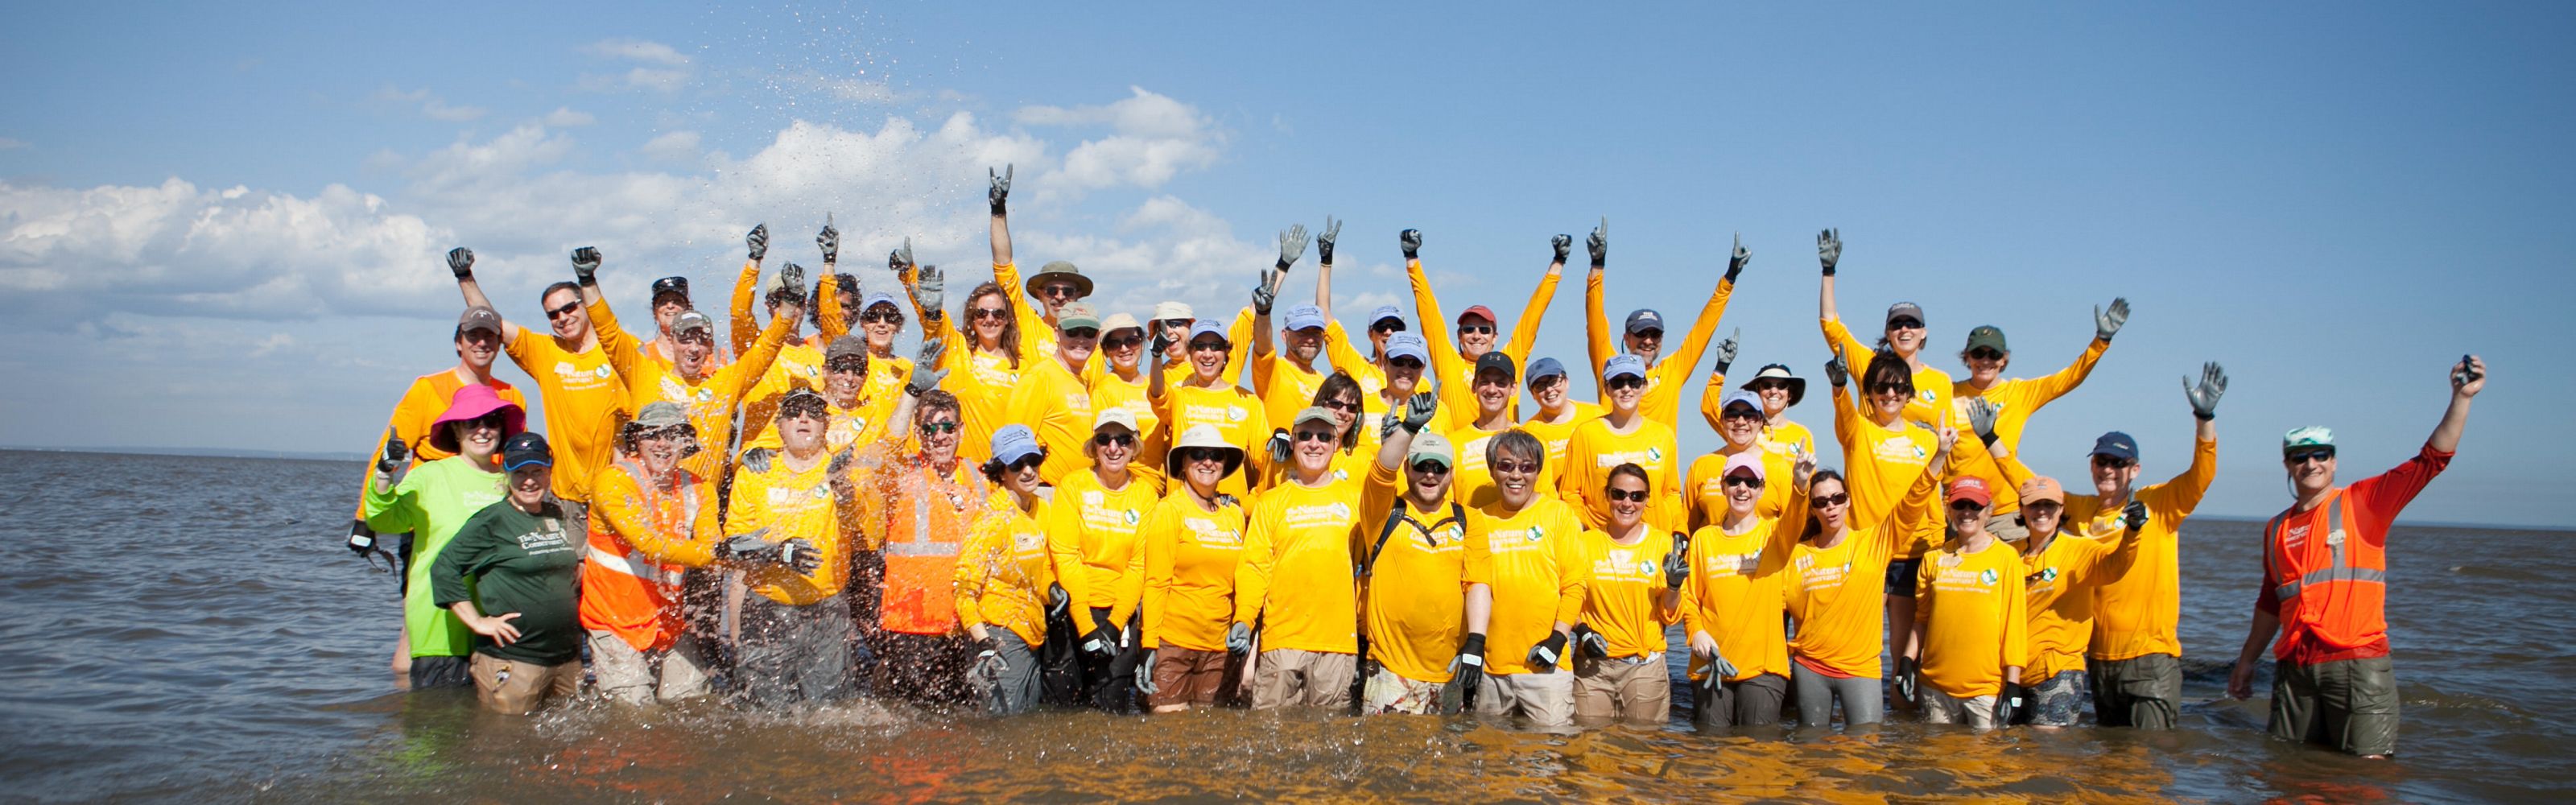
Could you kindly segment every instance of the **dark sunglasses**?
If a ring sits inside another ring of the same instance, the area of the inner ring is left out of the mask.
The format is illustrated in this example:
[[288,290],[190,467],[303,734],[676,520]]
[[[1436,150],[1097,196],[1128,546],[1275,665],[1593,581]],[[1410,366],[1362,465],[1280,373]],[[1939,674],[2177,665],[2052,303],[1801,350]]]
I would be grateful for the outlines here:
[[1721,420],[1746,419],[1760,421],[1766,419],[1765,415],[1758,411],[1747,410],[1729,407],[1721,415]]
[[1391,320],[1385,320],[1370,326],[1370,332],[1382,334],[1407,331],[1406,325],[1399,321]]
[[940,420],[921,424],[920,428],[926,433],[941,434],[957,432],[961,426],[959,422],[952,420]]
[[1495,332],[1495,327],[1491,325],[1459,325],[1458,330],[1461,334],[1466,334],[1489,335]]
[[1608,380],[1608,387],[1613,390],[1642,389],[1648,384],[1644,378],[1631,375],[1623,375]]
[[2297,465],[2307,463],[2312,461],[2321,463],[2333,460],[2335,456],[2335,452],[2331,450],[2310,450],[2292,453],[2285,456],[2286,464]]
[[1038,467],[1042,462],[1043,456],[1034,454],[1025,456],[1007,465],[1007,469],[1015,472],[1026,471]]
[[1650,494],[1645,490],[1639,490],[1631,491],[1612,488],[1606,490],[1610,502],[1645,502]]
[[2004,356],[2001,352],[1988,348],[1982,347],[1968,352],[1969,359],[1989,361],[2001,360]]
[[891,310],[877,311],[872,310],[862,315],[861,323],[889,323],[900,325],[904,322],[904,317],[899,313]]
[[1121,350],[1134,348],[1140,346],[1144,341],[1143,336],[1122,336],[1108,339],[1102,342],[1103,347],[1113,350]]
[[470,427],[491,427],[497,429],[504,427],[506,419],[502,413],[495,411],[473,419],[459,422]]
[[1433,476],[1445,476],[1450,472],[1450,468],[1435,461],[1427,461],[1415,462],[1411,468],[1413,472]]
[[1295,432],[1295,439],[1299,442],[1329,442],[1334,441],[1338,438],[1330,432],[1307,430],[1303,430]]
[[1230,348],[1228,344],[1222,341],[1194,341],[1188,347],[1194,351],[1214,351],[1221,352],[1226,351]]
[[1898,396],[1909,397],[1913,396],[1913,390],[1907,387],[1895,385],[1880,385],[1869,388],[1868,393],[1874,396]]
[[1081,327],[1064,330],[1060,333],[1063,338],[1071,340],[1083,340],[1096,338],[1099,332],[1097,328]]
[[1729,487],[1741,486],[1756,489],[1764,488],[1764,483],[1761,479],[1743,476],[1729,476],[1723,479],[1723,485]]
[[1040,294],[1046,296],[1063,296],[1068,297],[1077,296],[1080,292],[1079,286],[1072,283],[1051,283],[1040,288]]
[[2113,469],[2126,469],[2134,466],[2138,463],[2132,459],[2125,459],[2100,455],[2096,455],[2091,458],[2092,465]]
[[1756,382],[1750,386],[1750,390],[1759,393],[1765,393],[1773,391],[1785,391],[1789,390],[1789,384],[1779,381],[1766,380]]
[[1899,317],[1888,322],[1887,329],[1893,330],[1900,329],[1920,329],[1925,326],[1920,320],[1910,317]]
[[1538,471],[1539,465],[1533,462],[1498,461],[1489,463],[1490,470],[1496,473],[1534,473]]
[[1953,502],[1948,506],[1952,511],[1968,512],[1981,511],[1987,507],[1983,504],[1979,504],[1973,501],[1967,500]]
[[1361,410],[1360,404],[1356,402],[1338,399],[1326,400],[1321,406],[1332,410],[1349,413]]
[[993,319],[997,320],[1006,319],[1009,315],[1008,308],[983,308],[979,307],[971,310],[969,315],[973,319],[978,320]]
[[1850,503],[1850,497],[1848,493],[1838,493],[1833,495],[1815,497],[1812,502],[1813,507],[1821,508],[1844,505]]
[[1660,340],[1664,335],[1663,329],[1649,329],[1629,334],[1632,336],[1644,340]]
[[1095,434],[1092,441],[1095,446],[1102,447],[1116,446],[1125,447],[1133,446],[1137,439],[1133,434]]
[[1400,357],[1389,360],[1389,367],[1411,370],[1419,370],[1425,367],[1423,362],[1417,359],[1406,357]]
[[579,300],[575,300],[560,307],[549,309],[545,311],[547,317],[550,321],[570,315],[580,308],[581,304]]
[[1223,464],[1225,459],[1225,454],[1214,450],[1202,449],[1192,449],[1181,452],[1180,461],[1185,464],[1210,463]]

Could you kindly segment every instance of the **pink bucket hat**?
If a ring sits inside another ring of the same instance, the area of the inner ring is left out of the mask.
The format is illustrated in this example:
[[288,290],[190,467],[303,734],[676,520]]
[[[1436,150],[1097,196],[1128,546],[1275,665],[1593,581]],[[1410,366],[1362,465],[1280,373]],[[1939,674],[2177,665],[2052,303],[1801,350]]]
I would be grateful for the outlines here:
[[474,384],[460,387],[452,396],[450,406],[433,424],[428,435],[430,446],[452,453],[460,452],[461,448],[448,425],[457,422],[471,421],[497,411],[503,414],[504,420],[501,435],[503,439],[525,430],[525,414],[520,406],[503,399],[489,386]]

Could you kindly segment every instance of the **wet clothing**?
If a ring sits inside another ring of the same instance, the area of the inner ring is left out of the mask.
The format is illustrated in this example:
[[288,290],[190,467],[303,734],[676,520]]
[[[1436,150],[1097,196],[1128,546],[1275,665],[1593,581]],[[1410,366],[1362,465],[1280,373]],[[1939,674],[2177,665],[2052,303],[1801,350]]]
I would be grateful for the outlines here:
[[1955,541],[1923,557],[1916,594],[1915,623],[1921,630],[1920,680],[1922,687],[1958,700],[1985,698],[1990,712],[1993,697],[2004,690],[2006,667],[2021,667],[2029,656],[2027,597],[2021,557],[2012,546],[1989,536],[1987,545],[1972,551]]
[[[1351,483],[1329,483],[1314,488],[1292,480],[1262,492],[1248,513],[1247,536],[1235,572],[1232,623],[1261,624],[1261,646],[1266,653],[1276,649],[1355,656],[1357,650],[1358,608],[1353,556],[1365,551],[1354,544],[1362,538],[1359,487]],[[1340,679],[1346,689],[1351,675],[1345,672]]]
[[1551,671],[1523,671],[1505,675],[1487,673],[1479,685],[1473,712],[1486,716],[1505,716],[1517,713],[1529,719],[1534,728],[1562,727],[1571,723],[1574,713],[1574,675],[1568,667],[1561,666]]
[[743,581],[751,593],[780,603],[800,606],[838,597],[848,580],[858,504],[854,495],[846,497],[833,491],[828,457],[818,455],[812,465],[800,471],[791,467],[789,455],[774,456],[768,472],[755,472],[746,467],[735,470],[724,529],[727,534],[748,534],[767,528],[764,540],[774,545],[792,539],[805,539],[820,556],[820,564],[811,573],[799,573],[784,564],[771,563],[745,568]]
[[[2022,707],[2012,713],[2010,723],[2060,727],[2076,725],[2084,710],[2083,700],[2091,694],[2085,671],[2080,669],[2064,671],[2042,679],[2037,685],[2029,686]],[[2024,680],[2034,679],[2026,668]]]
[[568,700],[577,693],[584,675],[583,666],[577,659],[546,665],[511,660],[478,652],[469,662],[469,672],[475,684],[478,702],[488,710],[508,715],[526,715],[552,701]]
[[664,647],[640,649],[618,634],[592,629],[587,636],[590,653],[590,666],[596,687],[611,700],[637,706],[660,702],[671,702],[706,695],[710,689],[707,669],[712,666],[710,653],[697,637],[678,633]]
[[[548,332],[521,327],[503,347],[514,363],[535,381],[543,403],[544,429],[553,453],[552,489],[560,499],[588,504],[591,480],[615,456],[617,428],[630,419],[638,406],[631,405],[625,387],[605,348],[606,342],[576,351],[565,348]],[[633,360],[633,348],[625,352]]]
[[[1263,649],[1255,664],[1251,707],[1257,709],[1297,706],[1341,709],[1350,706],[1350,695],[1357,670],[1357,657],[1348,653],[1317,652],[1291,648]],[[1266,648],[1270,641],[1266,632],[1261,639]]]
[[435,604],[442,609],[470,600],[483,616],[519,615],[507,622],[519,632],[518,639],[506,646],[478,634],[473,637],[474,652],[542,667],[578,661],[583,633],[578,620],[578,578],[583,552],[558,509],[547,503],[542,514],[528,514],[506,500],[489,505],[469,519],[440,552],[429,573]]
[[[1673,343],[1669,330],[1664,344],[1669,347],[1646,371],[1647,386],[1639,408],[1646,418],[1672,429],[1679,429],[1680,398],[1723,317],[1736,283],[1721,279],[1682,340]],[[1625,343],[1614,337],[1604,310],[1602,273],[1587,274],[1585,301],[1587,318],[1587,348],[1596,383],[1606,406],[1609,386],[1602,374],[1614,352],[1614,342]]]
[[[1585,530],[1573,509],[1550,495],[1534,492],[1532,501],[1518,510],[1507,509],[1502,502],[1467,512],[1466,582],[1489,584],[1493,597],[1487,633],[1486,669],[1490,685],[1492,677],[1545,673],[1529,665],[1528,651],[1555,633],[1557,623],[1576,623],[1584,609],[1590,567],[1581,550]],[[1564,671],[1566,658],[1561,658],[1556,671]]]
[[740,698],[763,708],[782,708],[801,703],[827,703],[845,700],[856,694],[851,645],[856,636],[849,605],[839,597],[828,597],[800,604],[785,603],[763,595],[746,595],[740,610],[740,634],[736,666],[730,677]]
[[972,681],[983,689],[984,711],[990,715],[1014,715],[1035,709],[1040,703],[1043,690],[1040,660],[1036,651],[1016,632],[1009,630],[993,630],[991,634],[995,654],[1002,662],[1002,669],[996,679]]
[[754,385],[770,367],[796,323],[783,317],[774,319],[751,348],[742,352],[742,358],[690,381],[675,370],[636,357],[633,339],[621,328],[604,298],[589,302],[589,315],[604,349],[626,389],[626,398],[638,408],[656,401],[674,402],[685,410],[701,450],[681,459],[681,466],[700,477],[720,478],[727,472],[737,410]]
[[389,490],[379,490],[371,483],[365,500],[366,524],[378,533],[410,532],[414,535],[404,591],[405,627],[412,657],[464,657],[472,652],[472,634],[454,614],[438,605],[432,582],[433,569],[443,550],[474,515],[503,499],[507,473],[483,470],[463,455],[416,466]]
[[1953,696],[1936,689],[1921,690],[1921,707],[1927,724],[1963,724],[1978,730],[1994,729],[2005,721],[2005,703],[1997,693],[1967,697]]
[[1575,508],[1588,528],[1605,529],[1611,515],[1606,491],[1609,472],[1621,463],[1635,463],[1648,473],[1650,499],[1643,517],[1651,530],[1666,533],[1687,529],[1687,516],[1683,498],[1683,458],[1679,452],[1672,427],[1641,416],[1630,433],[1615,433],[1607,417],[1579,425],[1570,441],[1567,463],[1556,474],[1558,495]]
[[1440,713],[1440,695],[1445,683],[1413,680],[1381,667],[1367,677],[1363,684],[1362,715],[1393,714],[1431,715]]
[[1246,538],[1246,514],[1238,503],[1221,497],[1213,511],[1203,507],[1186,487],[1171,493],[1149,513],[1140,532],[1142,543],[1131,564],[1142,581],[1141,601],[1143,617],[1142,645],[1150,649],[1169,646],[1204,652],[1225,652],[1225,637],[1233,621],[1236,575]]
[[[2177,633],[2180,611],[2179,527],[2200,502],[2216,472],[2216,441],[2198,440],[2190,466],[2168,482],[2133,491],[2133,496],[2149,508],[2149,521],[2138,536],[2138,554],[2126,571],[2116,575],[2107,574],[2094,595],[2094,630],[2087,657],[2099,660],[2122,660],[2155,654],[2179,657],[2181,646]],[[2105,506],[2096,495],[2071,493],[2066,496],[2064,523],[2079,525],[2086,535],[2103,535],[2125,527],[2120,506]]]
[[[1479,410],[1473,389],[1475,359],[1465,355],[1455,338],[1456,320],[1445,315],[1418,259],[1406,261],[1407,278],[1416,305],[1419,333],[1426,342],[1431,358],[1423,377],[1423,390],[1436,391],[1441,409],[1450,412],[1473,412]],[[1492,322],[1496,329],[1493,349],[1511,357],[1515,367],[1527,367],[1544,316],[1562,276],[1560,271],[1551,270],[1543,276],[1506,340],[1502,333],[1503,322]],[[1505,408],[1507,417],[1517,421],[1518,388]]]
[[[1806,522],[1805,497],[1793,495],[1789,516],[1778,520],[1755,517],[1741,534],[1729,534],[1723,525],[1709,525],[1694,532],[1686,556],[1692,568],[1683,588],[1682,613],[1685,638],[1705,630],[1718,642],[1720,652],[1736,667],[1736,674],[1724,681],[1735,682],[1766,675],[1786,678],[1790,664],[1783,622],[1787,577],[1783,574]],[[1695,657],[1687,671],[1691,679],[1703,678],[1709,670]]]
[[[1877,680],[1881,675],[1880,657],[1884,650],[1885,610],[1881,589],[1890,553],[1924,521],[1931,519],[1937,484],[1932,474],[1918,472],[1911,488],[1881,522],[1862,528],[1855,521],[1841,540],[1829,548],[1805,541],[1797,543],[1790,554],[1785,596],[1788,610],[1797,622],[1796,638],[1789,644],[1794,666],[1833,676]],[[1801,711],[1808,706],[1801,683]]]
[[2276,663],[2267,731],[2275,738],[2327,746],[2354,755],[2392,755],[2399,723],[2399,697],[2389,656],[2379,656],[2301,664],[2282,661]]
[[1223,650],[1196,650],[1168,644],[1156,649],[1151,679],[1157,689],[1149,696],[1148,707],[1158,708],[1176,705],[1207,707],[1235,703],[1241,696],[1242,657]]
[[[1013,504],[993,509],[975,523],[959,554],[954,573],[954,608],[961,626],[988,625],[987,635],[1005,630],[1017,636],[1024,646],[1037,646],[1046,641],[1048,590],[1057,582],[1048,550],[1048,536],[1037,518]],[[1040,500],[1040,509],[1054,505]]]
[[2094,711],[2099,725],[2170,731],[2175,726],[2181,701],[2182,677],[2178,655],[2147,654],[2132,658],[2117,660],[2088,659],[2087,675],[2093,686]]
[[606,466],[593,482],[594,498],[581,574],[580,625],[596,634],[610,634],[625,642],[632,652],[668,650],[685,631],[680,610],[683,574],[686,569],[712,563],[715,544],[721,540],[716,485],[675,466],[664,482],[644,483],[647,471],[628,461]]
[[996,507],[995,490],[984,475],[962,459],[945,474],[937,470],[927,454],[884,444],[858,451],[852,463],[857,491],[857,533],[883,557],[882,591],[878,600],[879,628],[896,633],[927,636],[960,634],[953,596],[957,557],[973,527]]
[[1791,680],[1785,674],[1767,673],[1720,683],[1713,688],[1704,683],[1695,690],[1702,698],[1695,703],[1694,722],[1704,727],[1770,726],[1779,724]]
[[1572,694],[1574,714],[1588,721],[1620,719],[1636,723],[1660,725],[1669,718],[1671,694],[1669,677],[1663,655],[1658,652],[1649,655],[1603,659],[1578,658],[1571,661],[1574,671]]
[[1819,671],[1803,662],[1792,667],[1791,681],[1794,686],[1800,726],[1818,728],[1829,726],[1836,702],[1842,706],[1846,727],[1854,727],[1878,723],[1884,720],[1884,701],[1886,697],[1882,680],[1874,673],[1868,676],[1836,676]]

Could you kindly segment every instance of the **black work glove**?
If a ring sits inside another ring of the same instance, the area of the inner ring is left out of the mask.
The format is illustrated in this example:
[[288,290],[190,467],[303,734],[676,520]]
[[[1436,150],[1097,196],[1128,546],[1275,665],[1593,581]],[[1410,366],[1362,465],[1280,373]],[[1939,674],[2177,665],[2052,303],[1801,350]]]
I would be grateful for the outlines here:
[[1150,352],[1155,365],[1165,364],[1168,351],[1174,345],[1174,341],[1167,332],[1162,332],[1159,326],[1151,342]]
[[1464,639],[1449,668],[1453,678],[1444,685],[1441,694],[1441,708],[1444,713],[1459,713],[1472,706],[1484,672],[1485,635],[1471,632]]
[[809,575],[821,568],[822,556],[818,548],[805,538],[792,538],[779,544],[779,562],[799,574]]
[[1251,305],[1257,315],[1266,316],[1270,315],[1275,304],[1279,272],[1275,271],[1265,271],[1252,296]]
[[1333,261],[1333,253],[1341,223],[1328,214],[1325,218],[1325,226],[1315,239],[1320,265],[1331,265]]
[[2123,509],[2122,513],[2126,529],[2133,534],[2141,530],[2149,520],[2149,511],[2145,504],[2133,497]]
[[[1606,659],[1609,655],[1609,648],[1606,638],[1586,624],[1577,624],[1572,631],[1573,642],[1582,656],[1594,659]],[[1538,655],[1533,651],[1533,659]]]
[[1919,664],[1915,659],[1899,657],[1897,663],[1897,676],[1895,680],[1898,694],[1903,700],[1910,702],[1917,701]]
[[1849,380],[1849,374],[1844,356],[1837,350],[1834,357],[1825,365],[1824,370],[1830,385],[1836,388],[1843,388]]
[[377,549],[377,542],[375,533],[366,526],[363,520],[354,519],[346,539],[346,547],[359,556],[364,557]]
[[577,282],[584,286],[595,285],[595,274],[601,263],[601,256],[596,248],[587,246],[576,249],[570,254]]
[[1407,261],[1418,260],[1418,251],[1422,243],[1422,233],[1417,229],[1405,229],[1400,234],[1400,243],[1403,256]]
[[1733,330],[1727,338],[1718,344],[1715,366],[1716,373],[1720,375],[1725,374],[1737,356],[1739,351],[1740,327]]
[[749,533],[729,536],[715,546],[714,552],[716,561],[728,564],[747,565],[774,563],[779,561],[779,544],[768,542],[765,538],[768,528],[764,527]]
[[1727,269],[1724,275],[1724,281],[1730,283],[1734,282],[1745,266],[1749,264],[1750,256],[1749,251],[1741,245],[1739,233],[1735,238]]
[[1555,671],[1560,660],[1564,658],[1569,640],[1566,634],[1551,631],[1548,637],[1530,649],[1526,658],[1529,663],[1543,671]]
[[997,175],[988,168],[988,178],[991,183],[987,194],[991,213],[998,216],[1006,214],[1006,201],[1012,181],[1013,165],[1006,163],[1004,170]]
[[1047,616],[1051,618],[1064,617],[1069,619],[1070,603],[1069,593],[1059,583],[1051,582],[1048,591],[1048,599]]
[[388,435],[374,469],[380,474],[391,474],[409,465],[411,454],[407,446],[397,437]]
[[1594,230],[1587,239],[1586,243],[1590,258],[1590,266],[1594,269],[1603,268],[1606,264],[1606,255],[1607,243],[1606,234],[1607,226],[1606,216],[1601,219],[1599,227]]
[[1084,634],[1080,649],[1104,661],[1114,655],[1123,641],[1121,630],[1111,621],[1111,607],[1090,607],[1092,628]]
[[475,259],[474,254],[469,248],[457,247],[449,251],[446,257],[447,263],[456,279],[461,280],[471,278],[471,270]]

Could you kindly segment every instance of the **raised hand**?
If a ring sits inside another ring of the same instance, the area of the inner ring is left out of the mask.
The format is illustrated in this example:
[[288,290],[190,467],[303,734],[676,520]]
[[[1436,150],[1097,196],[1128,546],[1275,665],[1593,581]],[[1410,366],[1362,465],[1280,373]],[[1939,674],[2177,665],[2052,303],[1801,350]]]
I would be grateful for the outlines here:
[[1831,386],[1838,388],[1844,387],[1849,379],[1848,364],[1841,348],[1837,346],[1834,351],[1834,356],[1823,368]]
[[[910,286],[910,292],[916,305],[922,308],[924,317],[937,318],[944,314],[944,271],[933,265],[921,267],[918,271],[917,281]],[[907,247],[895,253],[904,259],[908,266],[910,261],[908,238]]]
[[806,272],[803,267],[793,262],[788,262],[779,271],[781,287],[787,290],[790,296],[800,296],[805,286]]
[[469,248],[459,247],[450,250],[446,256],[447,264],[456,279],[463,280],[471,277],[471,270],[475,259],[474,254]]
[[1724,275],[1725,282],[1734,282],[1745,266],[1749,264],[1750,256],[1749,250],[1741,244],[1740,233],[1734,236],[1734,244],[1731,252],[1727,269]]
[[769,235],[765,223],[756,225],[745,237],[748,259],[752,262],[759,262],[764,260],[768,246]]
[[1997,438],[1995,430],[1999,409],[1993,401],[1983,397],[1976,397],[1965,400],[1966,415],[1972,431],[1987,445],[1992,446]]
[[2486,378],[2482,359],[2473,355],[2464,355],[2461,361],[2452,368],[2450,378],[2455,394],[2464,397],[2473,397],[2482,390]]
[[377,473],[389,475],[407,466],[410,460],[410,450],[397,436],[388,435],[375,466]]
[[832,222],[831,215],[827,212],[827,223],[818,234],[816,240],[821,250],[823,262],[828,266],[836,263],[839,243],[839,234]]
[[1291,229],[1282,232],[1279,241],[1279,259],[1275,266],[1278,271],[1284,273],[1301,258],[1307,246],[1308,232],[1302,224],[1295,224]]
[[571,260],[577,280],[581,285],[588,286],[595,284],[595,273],[601,264],[601,256],[596,248],[587,246],[575,249],[571,254]]
[[2097,338],[2108,343],[2124,325],[2129,316],[2130,308],[2124,297],[2114,298],[2107,311],[2098,305],[2094,310],[2094,316],[2097,326]]
[[1552,263],[1556,265],[1563,265],[1569,256],[1573,238],[1566,234],[1559,234],[1552,237],[1550,242],[1553,253]]
[[1402,254],[1406,260],[1413,261],[1418,259],[1418,251],[1422,244],[1422,232],[1417,229],[1405,229],[1399,235]]
[[1175,345],[1175,341],[1167,332],[1158,327],[1151,340],[1150,351],[1151,356],[1157,366],[1164,364],[1171,347]]
[[741,468],[755,474],[767,474],[771,469],[775,451],[769,448],[756,447],[745,451],[739,456],[737,462]]
[[1277,287],[1279,280],[1284,274],[1284,270],[1272,270],[1262,272],[1262,279],[1253,292],[1251,304],[1256,314],[1266,316],[1271,314],[1276,298]]
[[2149,510],[2143,502],[2132,497],[2128,504],[2123,507],[2122,514],[2125,527],[2129,533],[2134,534],[2142,530],[2149,520]]
[[1607,240],[1606,236],[1607,226],[1606,217],[1604,215],[1599,226],[1591,233],[1586,242],[1591,262],[1591,268],[1603,268],[1606,264],[1606,256]]
[[2219,363],[2209,362],[2204,365],[2202,376],[2196,387],[2187,375],[2183,381],[2187,399],[2190,403],[2195,417],[2204,421],[2212,420],[2218,403],[2226,388],[2227,379]]
[[1817,239],[1818,252],[1823,276],[1834,276],[1842,247],[1837,228],[1829,228],[1821,231]]
[[1271,462],[1275,465],[1285,466],[1292,458],[1293,441],[1287,429],[1275,429],[1267,443],[1267,452]]
[[992,215],[1004,215],[1006,210],[1006,201],[1012,181],[1013,165],[1007,164],[1001,173],[995,174],[988,167],[988,177],[990,184],[988,192],[988,199]]
[[1719,343],[1714,366],[1717,373],[1722,375],[1736,358],[1739,350],[1740,326],[1731,331],[1728,337]]
[[1341,223],[1328,214],[1325,218],[1325,227],[1316,237],[1320,265],[1331,265],[1333,261],[1333,253]]
[[1690,566],[1686,556],[1689,540],[1687,535],[1676,533],[1671,549],[1664,558],[1662,566],[1663,576],[1667,588],[1676,589],[1682,587],[1688,578]]
[[1402,426],[1410,433],[1419,433],[1430,421],[1437,409],[1437,397],[1429,392],[1418,392],[1409,399],[1406,405]]
[[908,393],[916,397],[929,390],[936,388],[950,371],[940,365],[946,346],[945,339],[924,338],[912,366],[906,389]]

